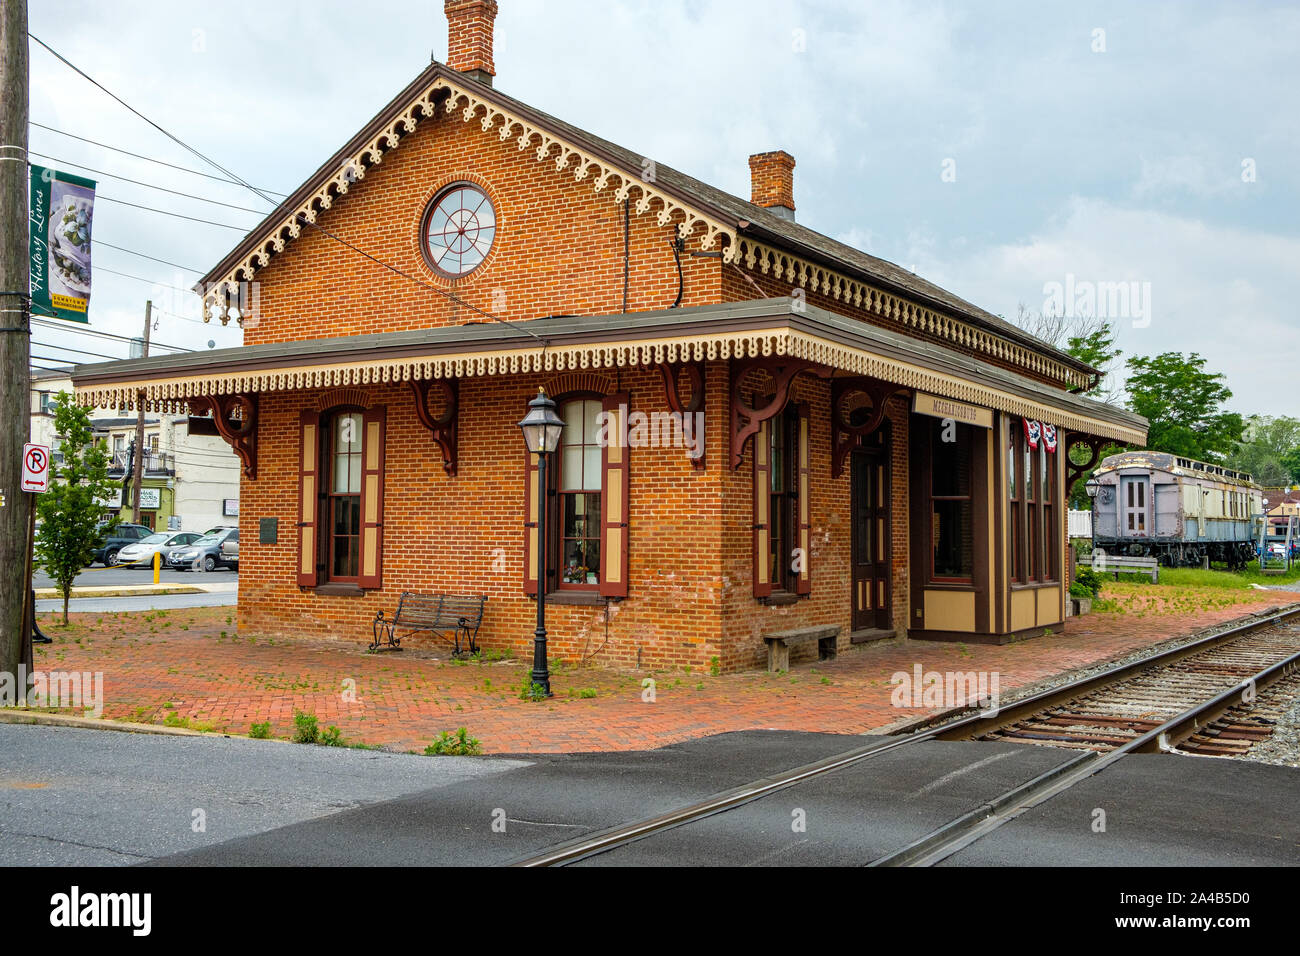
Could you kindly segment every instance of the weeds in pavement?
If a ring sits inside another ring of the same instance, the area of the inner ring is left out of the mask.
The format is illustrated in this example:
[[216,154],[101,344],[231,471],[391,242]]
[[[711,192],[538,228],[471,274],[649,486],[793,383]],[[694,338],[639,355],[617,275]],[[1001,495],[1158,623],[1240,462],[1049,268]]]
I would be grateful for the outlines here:
[[467,728],[459,727],[454,736],[446,731],[442,732],[439,738],[426,747],[424,752],[425,756],[467,756],[480,755],[482,751],[480,740],[468,736]]
[[293,720],[295,727],[292,740],[296,743],[313,744],[318,742],[320,735],[317,719],[315,715],[300,711],[295,711]]

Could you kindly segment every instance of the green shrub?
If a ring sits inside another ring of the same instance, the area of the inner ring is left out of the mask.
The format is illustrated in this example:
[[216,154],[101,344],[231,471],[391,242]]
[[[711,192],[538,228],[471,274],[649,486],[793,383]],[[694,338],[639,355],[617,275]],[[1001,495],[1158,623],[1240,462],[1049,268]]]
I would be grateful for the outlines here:
[[465,727],[459,727],[454,736],[444,730],[438,739],[425,748],[425,756],[470,756],[482,754],[481,744],[478,739],[469,737]]
[[[1071,594],[1075,597],[1095,597],[1099,595],[1103,585],[1104,580],[1100,574],[1088,566],[1080,566],[1076,568],[1075,579],[1071,585]],[[1079,594],[1075,592],[1076,585],[1086,588],[1089,594]]]
[[294,711],[294,722],[295,728],[292,740],[297,743],[312,744],[317,743],[320,735],[317,718],[313,715],[300,711]]
[[340,728],[334,725],[329,725],[320,735],[318,743],[324,746],[342,747],[346,745],[342,737]]
[[268,739],[270,735],[270,721],[251,724],[248,735],[250,738],[259,739]]
[[1069,591],[1072,598],[1079,599],[1091,599],[1095,597],[1094,593],[1089,587],[1078,581],[1071,583]]

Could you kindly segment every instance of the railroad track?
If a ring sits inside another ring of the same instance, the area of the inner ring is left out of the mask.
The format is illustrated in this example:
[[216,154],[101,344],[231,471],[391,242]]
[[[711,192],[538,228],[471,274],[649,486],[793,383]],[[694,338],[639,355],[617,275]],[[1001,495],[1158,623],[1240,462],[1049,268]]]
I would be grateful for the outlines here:
[[[1258,688],[1247,685],[1259,674],[1300,651],[1300,629],[1293,627],[1262,633],[1249,633],[1164,664],[1149,665],[1132,677],[1117,680],[1011,722],[998,720],[995,728],[969,737],[963,732],[945,738],[1033,744],[1107,752],[1130,743],[1186,711],[1233,688],[1246,685],[1247,699],[1218,720],[1224,725],[1211,731],[1198,726],[1187,737],[1174,742],[1166,736],[1164,745],[1178,744],[1187,752],[1240,755],[1248,751],[1250,743],[1266,738],[1271,731],[1271,722],[1251,710]],[[1225,746],[1215,747],[1213,741],[1222,739]]]
[[666,813],[585,835],[514,863],[526,867],[565,866],[722,813],[897,750],[932,741],[978,740],[1060,747],[1075,751],[1062,764],[1000,794],[902,848],[864,864],[872,866],[931,866],[1130,754],[1179,751],[1224,757],[1245,751],[1253,741],[1267,736],[1269,716],[1253,708],[1263,690],[1275,684],[1300,684],[1300,604],[1277,614],[1029,696],[991,713],[974,709],[970,714],[902,736],[879,738],[861,747],[749,783]]

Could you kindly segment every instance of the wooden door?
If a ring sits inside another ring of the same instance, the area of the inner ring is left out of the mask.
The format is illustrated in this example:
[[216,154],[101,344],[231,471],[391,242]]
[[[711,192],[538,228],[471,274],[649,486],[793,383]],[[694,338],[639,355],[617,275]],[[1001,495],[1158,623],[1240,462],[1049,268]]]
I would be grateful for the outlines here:
[[855,630],[870,628],[892,629],[890,573],[889,491],[888,487],[887,458],[882,449],[862,448],[851,455],[851,503],[852,625]]

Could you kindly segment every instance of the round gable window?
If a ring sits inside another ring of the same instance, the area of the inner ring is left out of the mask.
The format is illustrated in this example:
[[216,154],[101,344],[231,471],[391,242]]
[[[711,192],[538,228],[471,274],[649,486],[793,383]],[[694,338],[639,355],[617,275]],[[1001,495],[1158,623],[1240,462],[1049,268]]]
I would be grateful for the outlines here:
[[489,197],[475,185],[460,182],[445,189],[431,202],[423,228],[425,251],[430,263],[437,272],[452,278],[464,276],[482,264],[494,241],[496,228],[495,210]]

